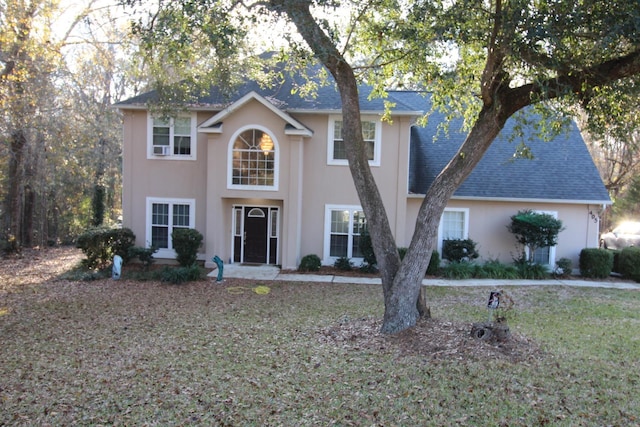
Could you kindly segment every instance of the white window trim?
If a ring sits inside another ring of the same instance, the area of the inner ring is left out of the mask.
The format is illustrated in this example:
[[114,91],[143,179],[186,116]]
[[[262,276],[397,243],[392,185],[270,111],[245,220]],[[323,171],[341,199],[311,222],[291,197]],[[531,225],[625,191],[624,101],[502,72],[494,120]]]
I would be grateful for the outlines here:
[[[322,265],[333,265],[338,258],[336,257],[330,256],[331,230],[331,212],[337,210],[342,210],[340,211],[348,210],[352,213],[355,211],[363,211],[362,207],[358,205],[325,205],[324,235],[323,256]],[[350,214],[349,229],[349,234],[350,238],[349,241],[352,242],[353,222],[353,216]],[[364,258],[360,257],[350,257],[350,260],[356,264],[364,262]],[[349,243],[348,248],[352,248],[352,243]]]
[[445,212],[464,212],[463,239],[468,239],[469,233],[469,208],[445,208],[439,222],[438,233],[438,241],[437,250],[442,257],[443,233],[443,221]]
[[[152,205],[155,203],[162,203],[170,205],[169,214],[170,222],[169,227],[171,230],[172,224],[172,211],[171,207],[175,204],[189,205],[189,228],[195,228],[195,213],[196,203],[195,199],[171,198],[147,197],[146,200],[146,223],[145,246],[148,247],[151,245],[152,233]],[[175,259],[177,255],[172,246],[171,233],[169,231],[169,248],[165,248],[159,249],[154,256],[158,258],[171,259]]]
[[[240,128],[233,134],[228,144],[227,166],[227,189],[269,191],[278,191],[279,187],[279,153],[280,155],[279,143],[277,139],[271,131],[265,127],[260,125],[248,125]],[[260,130],[270,136],[273,142],[274,166],[274,186],[245,185],[233,184],[233,147],[237,137],[243,132],[252,129]]]
[[[197,117],[195,112],[184,114],[180,114],[176,117],[190,117],[190,127],[191,155],[177,155],[173,154],[173,138],[170,136],[169,154],[165,155],[160,155],[154,154],[153,139],[153,132],[154,118],[151,112],[147,112],[147,159],[158,160],[190,160],[194,161],[197,160]],[[169,120],[173,123],[173,117]],[[171,129],[173,129],[173,124],[171,124]]]
[[[345,159],[333,159],[334,145],[334,138],[335,122],[344,120],[341,115],[329,115],[327,154],[327,165],[340,165],[344,166],[348,165],[348,161]],[[362,116],[361,119],[364,122],[375,122],[374,155],[373,160],[369,160],[369,165],[379,167],[381,164],[381,145],[382,123],[379,117],[375,116]]]
[[[549,271],[553,271],[555,267],[556,251],[557,245],[555,246],[549,247],[549,264],[540,264],[549,267]],[[558,218],[558,211],[551,211],[533,210],[534,213],[541,214],[546,214],[550,215],[556,219]],[[524,247],[525,255],[529,259],[529,251],[528,247]]]

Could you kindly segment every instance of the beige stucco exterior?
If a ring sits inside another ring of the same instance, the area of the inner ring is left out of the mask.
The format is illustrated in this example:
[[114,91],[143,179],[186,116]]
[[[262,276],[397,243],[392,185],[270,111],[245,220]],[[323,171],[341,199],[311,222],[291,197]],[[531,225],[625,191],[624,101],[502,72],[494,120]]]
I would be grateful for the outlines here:
[[[360,206],[348,166],[328,164],[327,158],[331,112],[286,114],[266,104],[264,99],[250,97],[235,108],[227,111],[197,111],[195,121],[200,128],[194,156],[186,160],[149,155],[149,115],[143,108],[123,107],[124,127],[123,172],[123,225],[132,229],[137,237],[136,245],[149,245],[149,198],[187,200],[195,203],[194,227],[205,236],[200,257],[211,267],[211,257],[217,255],[226,262],[234,262],[234,245],[238,244],[234,208],[257,207],[277,209],[276,228],[270,229],[277,239],[276,256],[268,261],[286,268],[296,268],[302,256],[316,253],[326,264],[333,261],[327,257],[327,206]],[[560,235],[555,258],[568,257],[577,265],[580,249],[598,245],[598,212],[602,206],[575,203],[452,199],[448,207],[468,210],[468,237],[476,241],[483,258],[511,262],[516,252],[515,240],[506,229],[510,216],[524,208],[556,213],[567,227]],[[421,197],[408,194],[409,140],[413,116],[396,116],[391,123],[381,122],[380,166],[372,166],[398,246],[409,246]],[[255,127],[269,134],[274,142],[278,185],[272,189],[232,189],[229,183],[232,143],[240,131]],[[210,123],[213,116],[222,118],[219,123]],[[155,257],[172,257],[168,251]]]

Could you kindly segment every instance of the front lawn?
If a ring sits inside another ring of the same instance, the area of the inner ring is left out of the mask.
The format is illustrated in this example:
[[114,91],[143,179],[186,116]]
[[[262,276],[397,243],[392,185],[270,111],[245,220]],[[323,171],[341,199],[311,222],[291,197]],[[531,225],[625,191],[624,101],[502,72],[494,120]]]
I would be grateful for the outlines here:
[[338,425],[347,426],[502,425],[509,426],[554,425],[568,426],[639,425],[640,389],[640,292],[562,287],[512,287],[504,289],[516,304],[508,316],[513,338],[498,346],[471,339],[470,324],[486,320],[487,288],[430,288],[433,319],[394,337],[379,336],[378,331],[383,310],[380,286],[243,281],[231,278],[220,285],[211,280],[178,285],[124,280],[71,281],[58,278],[79,259],[77,252],[68,249],[29,255],[28,260],[0,260],[0,425],[166,425],[285,426]]

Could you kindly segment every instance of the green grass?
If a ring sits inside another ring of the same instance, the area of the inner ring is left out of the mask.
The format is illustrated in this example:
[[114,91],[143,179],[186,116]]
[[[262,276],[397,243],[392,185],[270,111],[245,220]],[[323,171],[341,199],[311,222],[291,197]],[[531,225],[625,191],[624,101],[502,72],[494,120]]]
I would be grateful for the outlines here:
[[[520,426],[543,425],[568,426],[639,425],[640,349],[640,293],[632,291],[554,287],[506,288],[516,304],[509,317],[511,330],[542,350],[518,362],[498,357],[436,357],[424,351],[402,351],[398,338],[377,337],[379,345],[368,345],[362,335],[342,340],[327,339],[327,330],[357,325],[364,320],[383,316],[381,289],[377,286],[226,281],[222,286],[206,280],[181,285],[100,279],[92,281],[52,281],[2,296],[0,303],[0,379],[0,425],[158,425],[301,426],[330,425],[353,426],[496,425]],[[438,288],[429,289],[434,317],[460,323],[486,320],[487,288]],[[251,290],[258,285],[270,286],[270,293],[261,296]]]

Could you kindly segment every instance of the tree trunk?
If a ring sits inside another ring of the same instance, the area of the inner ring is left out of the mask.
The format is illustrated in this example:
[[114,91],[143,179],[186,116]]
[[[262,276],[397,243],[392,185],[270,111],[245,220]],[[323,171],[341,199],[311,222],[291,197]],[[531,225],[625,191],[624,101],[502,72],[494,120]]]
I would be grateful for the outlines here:
[[36,200],[36,195],[31,186],[26,184],[24,187],[24,195],[23,224],[23,234],[22,238],[23,246],[28,247],[33,247],[34,227],[35,206]]
[[10,147],[7,200],[6,204],[7,208],[7,227],[9,235],[15,239],[15,243],[18,248],[21,246],[22,228],[22,209],[23,187],[24,163],[24,152],[26,144],[26,135],[22,129],[13,131],[10,138]]
[[421,286],[418,300],[417,304],[417,308],[420,318],[427,319],[431,318],[430,308],[428,304],[427,288],[425,286]]
[[438,225],[446,204],[460,184],[467,178],[505,124],[507,118],[502,116],[502,110],[494,104],[481,110],[475,125],[454,157],[436,178],[428,190],[418,213],[414,234],[406,255],[394,279],[389,292],[385,292],[385,313],[382,331],[386,333],[396,333],[414,325],[419,317],[416,301],[418,300],[423,279],[433,250],[436,246]]
[[[310,12],[308,1],[272,0],[271,7],[278,12],[285,11],[316,56],[334,77],[341,96],[343,121],[343,137],[350,169],[356,189],[364,211],[381,275],[385,306],[384,320],[381,330],[385,333],[396,333],[415,325],[419,317],[418,304],[420,288],[428,266],[431,254],[436,244],[438,226],[440,218],[448,201],[460,184],[467,178],[504,125],[507,117],[497,102],[493,102],[483,108],[474,127],[457,153],[434,181],[424,199],[418,214],[415,231],[406,255],[401,264],[396,244],[381,197],[369,166],[364,147],[357,84],[353,71],[346,60],[316,22]],[[497,93],[500,89],[500,85],[492,81],[491,90]]]

